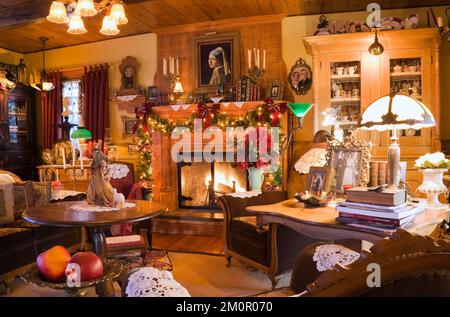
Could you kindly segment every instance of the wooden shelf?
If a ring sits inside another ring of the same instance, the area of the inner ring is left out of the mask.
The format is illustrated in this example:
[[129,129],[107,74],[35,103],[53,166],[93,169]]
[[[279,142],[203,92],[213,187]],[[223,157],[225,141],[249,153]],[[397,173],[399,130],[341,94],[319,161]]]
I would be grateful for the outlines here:
[[332,75],[329,77],[333,80],[343,81],[348,80],[356,80],[360,79],[360,74],[354,74],[352,75]]
[[332,104],[341,103],[359,103],[361,102],[361,98],[332,98],[330,99]]

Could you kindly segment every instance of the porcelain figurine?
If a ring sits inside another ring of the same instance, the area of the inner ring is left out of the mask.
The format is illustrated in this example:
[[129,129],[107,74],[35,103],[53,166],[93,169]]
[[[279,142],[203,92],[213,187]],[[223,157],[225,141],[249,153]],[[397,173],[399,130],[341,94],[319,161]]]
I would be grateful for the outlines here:
[[109,181],[110,179],[110,175],[108,167],[107,160],[102,150],[102,141],[100,140],[94,144],[93,158],[91,167],[92,173],[91,180],[90,178],[87,193],[87,201],[89,205],[96,205],[108,207],[114,207],[114,193],[113,188]]

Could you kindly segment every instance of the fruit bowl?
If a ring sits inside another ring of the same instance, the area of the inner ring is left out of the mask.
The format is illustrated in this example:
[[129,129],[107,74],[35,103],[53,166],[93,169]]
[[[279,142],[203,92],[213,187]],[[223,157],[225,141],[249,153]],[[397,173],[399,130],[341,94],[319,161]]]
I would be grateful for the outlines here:
[[100,278],[83,282],[81,282],[80,287],[69,287],[65,281],[58,283],[46,281],[35,266],[28,270],[21,275],[21,278],[25,283],[41,287],[47,287],[58,290],[65,290],[65,295],[70,297],[77,296],[83,296],[87,288],[92,287],[109,279],[115,279],[121,274],[122,270],[122,265],[118,261],[111,259],[103,259],[104,275]]
[[306,192],[297,193],[295,194],[295,198],[300,202],[304,204],[306,208],[311,208],[322,207],[326,206],[330,202],[336,197],[336,194],[331,192],[314,192],[304,191]]

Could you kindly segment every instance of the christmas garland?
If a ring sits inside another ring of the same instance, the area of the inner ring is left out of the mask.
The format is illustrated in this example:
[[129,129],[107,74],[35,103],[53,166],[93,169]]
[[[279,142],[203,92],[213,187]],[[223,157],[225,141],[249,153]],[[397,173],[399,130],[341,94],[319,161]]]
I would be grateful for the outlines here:
[[137,107],[135,111],[137,120],[133,130],[138,138],[139,154],[140,162],[137,170],[137,174],[141,182],[149,182],[151,178],[151,165],[152,161],[151,144],[151,132],[161,132],[167,134],[171,134],[174,129],[178,127],[188,128],[192,132],[194,128],[194,121],[197,119],[203,119],[203,128],[214,126],[224,130],[228,127],[241,127],[245,129],[249,127],[264,127],[268,128],[280,126],[280,116],[287,111],[287,103],[276,103],[270,99],[266,99],[263,104],[256,109],[248,112],[245,116],[232,117],[220,112],[220,104],[211,104],[199,103],[196,111],[184,121],[173,122],[173,120],[163,118],[153,112],[152,109],[155,105],[151,103],[147,103]]

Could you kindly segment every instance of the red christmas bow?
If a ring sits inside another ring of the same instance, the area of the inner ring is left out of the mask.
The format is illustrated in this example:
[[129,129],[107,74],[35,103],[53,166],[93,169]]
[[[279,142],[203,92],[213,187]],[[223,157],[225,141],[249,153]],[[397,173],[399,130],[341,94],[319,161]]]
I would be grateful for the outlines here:
[[137,133],[136,132],[139,127],[139,126],[141,120],[144,125],[144,130],[148,132],[148,128],[147,121],[148,115],[151,111],[151,108],[155,105],[152,103],[146,103],[144,104],[136,107],[135,110],[136,117],[137,121],[133,127],[133,133]]
[[204,123],[204,128],[206,128],[210,126],[212,122],[212,119],[213,115],[214,115],[220,111],[220,104],[211,104],[199,103],[197,107],[197,116],[198,118],[202,118]]

